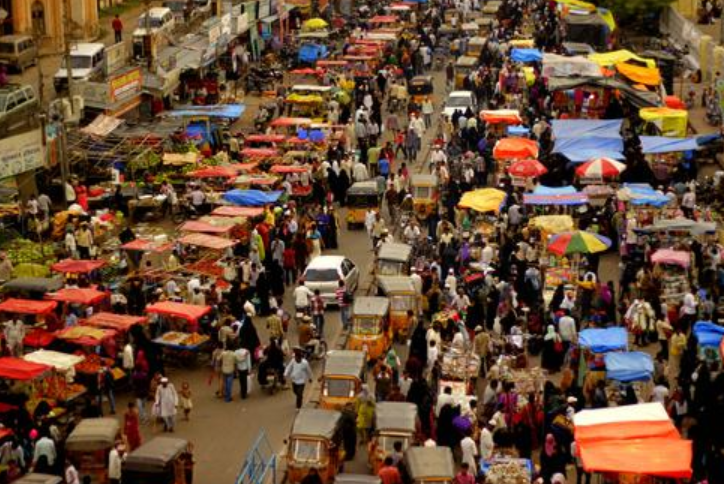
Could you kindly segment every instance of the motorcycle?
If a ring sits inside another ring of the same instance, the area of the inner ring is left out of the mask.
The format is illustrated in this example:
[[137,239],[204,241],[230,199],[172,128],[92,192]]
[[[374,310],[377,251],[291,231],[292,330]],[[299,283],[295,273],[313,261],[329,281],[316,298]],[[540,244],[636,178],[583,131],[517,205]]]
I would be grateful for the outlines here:
[[179,224],[187,220],[194,220],[198,219],[201,215],[196,209],[188,200],[184,199],[180,199],[178,204],[177,204],[172,207],[171,218],[174,223]]
[[302,347],[303,357],[310,362],[316,360],[325,360],[328,349],[327,343],[319,332],[314,324],[312,324],[313,337],[310,343],[303,348]]

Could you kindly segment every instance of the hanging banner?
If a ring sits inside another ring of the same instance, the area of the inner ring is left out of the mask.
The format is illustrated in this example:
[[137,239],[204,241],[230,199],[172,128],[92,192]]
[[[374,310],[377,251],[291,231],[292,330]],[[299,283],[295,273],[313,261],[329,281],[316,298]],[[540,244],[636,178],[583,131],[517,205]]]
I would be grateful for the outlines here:
[[42,130],[39,128],[32,131],[0,140],[0,179],[14,176],[34,169],[41,168],[45,165],[45,153],[43,145],[43,139]]

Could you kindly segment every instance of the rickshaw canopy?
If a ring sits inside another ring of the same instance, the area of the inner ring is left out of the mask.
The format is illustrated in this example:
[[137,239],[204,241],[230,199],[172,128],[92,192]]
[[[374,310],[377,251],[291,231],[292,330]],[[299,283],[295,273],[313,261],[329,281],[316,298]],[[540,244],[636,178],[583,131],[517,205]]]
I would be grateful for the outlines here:
[[465,192],[461,198],[458,206],[464,208],[469,208],[481,213],[490,212],[499,212],[506,198],[506,193],[500,190],[492,188],[486,188]]
[[190,321],[197,321],[211,311],[211,306],[203,306],[167,301],[163,301],[148,306],[144,309],[148,313],[153,313],[181,318]]
[[324,376],[338,376],[354,378],[359,378],[364,375],[367,359],[364,351],[344,350],[335,350],[328,353],[324,367]]
[[14,291],[21,292],[33,292],[44,293],[56,291],[62,288],[65,285],[61,278],[48,278],[26,277],[22,277],[13,279],[3,284],[2,289],[5,292],[10,292]]
[[408,244],[392,242],[384,243],[380,246],[377,257],[379,260],[383,260],[397,262],[406,262],[410,260],[413,248]]
[[160,473],[168,469],[175,459],[181,454],[187,451],[189,442],[184,439],[158,436],[153,438],[128,454],[123,463],[122,471],[137,472]]
[[106,265],[105,260],[80,260],[66,259],[52,265],[51,269],[56,272],[73,273],[89,273]]
[[35,379],[50,371],[51,367],[45,364],[37,363],[14,357],[0,357],[0,378],[12,380],[27,381]]
[[412,174],[410,182],[412,187],[437,187],[438,182],[436,176],[432,174]]
[[398,292],[415,294],[415,288],[410,276],[396,276],[378,275],[376,279],[378,285],[387,296],[389,296],[393,293],[400,293]]
[[92,305],[102,302],[108,295],[107,293],[90,288],[64,288],[56,292],[47,294],[46,294],[45,298],[49,300],[68,303],[71,304]]
[[54,301],[45,300],[41,301],[34,300],[10,298],[0,303],[0,312],[31,315],[45,315],[50,313],[57,307],[58,303]]
[[363,316],[384,317],[388,313],[390,304],[388,299],[383,297],[373,297],[363,296],[355,298],[353,308],[353,316]]
[[66,450],[74,452],[91,452],[112,448],[120,431],[119,421],[114,418],[92,418],[82,420],[68,437],[66,441]]
[[350,186],[347,192],[347,196],[368,195],[379,196],[377,181],[364,181],[362,182],[357,182]]
[[413,481],[438,480],[446,480],[451,481],[455,475],[453,456],[449,447],[411,447],[406,450],[404,457],[404,462]]
[[330,440],[334,437],[338,430],[342,417],[340,412],[332,410],[312,408],[301,408],[297,414],[293,424],[290,437],[292,438],[303,437],[310,437]]
[[414,433],[416,431],[417,411],[417,407],[414,403],[400,402],[378,402],[375,407],[375,428],[379,431],[397,431]]

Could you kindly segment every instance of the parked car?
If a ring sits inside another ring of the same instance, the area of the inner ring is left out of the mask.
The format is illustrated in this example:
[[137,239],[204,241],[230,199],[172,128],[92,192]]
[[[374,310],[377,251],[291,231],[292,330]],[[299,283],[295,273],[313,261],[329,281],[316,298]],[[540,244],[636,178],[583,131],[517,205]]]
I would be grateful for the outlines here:
[[312,291],[319,289],[322,297],[326,304],[337,305],[336,295],[335,295],[338,285],[340,279],[344,280],[349,291],[354,292],[358,285],[360,276],[358,267],[349,259],[343,256],[333,255],[323,255],[315,258],[309,263],[303,274],[304,280],[304,284]]
[[[101,43],[78,43],[71,47],[70,61],[73,79],[75,81],[89,81],[98,77],[102,74],[105,63],[105,45]],[[66,65],[65,58],[63,58],[60,68],[54,76],[54,86],[57,92],[65,91],[68,85],[68,71]]]
[[163,7],[169,8],[174,15],[176,24],[185,22],[191,19],[194,15],[194,5],[192,0],[164,0]]
[[137,59],[145,57],[149,54],[146,52],[147,46],[146,37],[152,35],[163,33],[170,34],[175,27],[176,19],[174,14],[169,7],[153,7],[139,16],[137,28],[133,32],[132,37],[133,53],[133,57]]
[[453,91],[448,94],[444,105],[443,114],[449,117],[453,115],[456,110],[460,110],[463,114],[469,107],[475,114],[476,110],[476,104],[474,95],[472,91]]
[[37,64],[38,51],[33,38],[27,35],[7,35],[0,37],[0,64],[4,64],[22,73],[28,67]]
[[19,128],[34,126],[37,122],[36,114],[39,112],[39,101],[32,86],[28,85],[20,85],[10,84],[0,88],[0,136],[6,136],[11,132]]

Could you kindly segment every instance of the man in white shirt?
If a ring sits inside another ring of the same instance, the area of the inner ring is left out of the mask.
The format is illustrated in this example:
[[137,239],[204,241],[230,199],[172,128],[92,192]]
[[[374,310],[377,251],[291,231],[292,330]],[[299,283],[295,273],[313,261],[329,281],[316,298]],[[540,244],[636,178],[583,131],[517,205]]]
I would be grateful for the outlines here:
[[303,358],[301,349],[295,347],[294,354],[294,359],[290,361],[285,370],[285,378],[291,381],[293,390],[296,397],[296,408],[298,409],[302,408],[304,389],[307,381],[312,382],[313,375],[311,369],[307,360]]
[[480,438],[480,456],[482,460],[486,461],[490,460],[493,454],[494,448],[493,434],[492,434],[490,422],[487,422],[483,427],[481,431]]
[[477,475],[477,469],[476,458],[478,455],[478,449],[476,443],[470,435],[468,435],[461,440],[460,444],[462,456],[462,464],[468,464],[469,468],[469,472],[473,475]]
[[569,345],[576,342],[577,338],[577,333],[576,324],[574,318],[570,316],[570,311],[565,310],[565,315],[559,319],[558,325],[559,333],[563,342]]
[[119,444],[111,450],[109,454],[108,467],[108,478],[110,484],[120,484],[122,472],[122,464],[125,459],[125,447],[123,444]]
[[310,307],[310,303],[311,299],[314,295],[314,293],[302,283],[294,289],[294,295],[295,307],[298,312],[306,313]]
[[369,180],[369,176],[367,168],[362,162],[358,160],[353,167],[353,181],[358,182]]
[[122,361],[123,369],[129,374],[134,369],[135,363],[134,352],[133,347],[129,340],[123,349]]
[[434,367],[437,362],[439,355],[439,351],[437,343],[434,339],[429,341],[428,345],[427,354],[427,374],[429,375],[432,371]]
[[660,380],[654,388],[653,387],[651,401],[660,403],[666,407],[667,402],[670,392],[664,380]]
[[55,444],[51,438],[46,433],[36,442],[33,457],[33,466],[37,465],[38,460],[41,456],[45,456],[50,467],[54,467],[57,456]]
[[449,386],[445,386],[443,392],[443,393],[439,395],[436,403],[435,410],[435,416],[439,417],[440,412],[443,407],[448,404],[453,405],[455,404],[455,400],[452,394],[452,388]]

